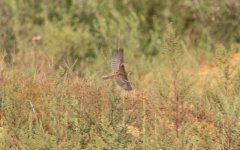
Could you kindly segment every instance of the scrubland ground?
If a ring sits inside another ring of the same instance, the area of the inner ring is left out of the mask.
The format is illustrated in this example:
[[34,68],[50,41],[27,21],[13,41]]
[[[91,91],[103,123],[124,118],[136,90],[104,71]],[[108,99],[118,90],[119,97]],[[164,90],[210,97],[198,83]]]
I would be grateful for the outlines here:
[[[50,2],[46,0],[1,0],[0,5],[0,102],[0,149],[27,149],[31,150],[48,149],[154,149],[219,150],[223,149],[234,150],[240,149],[240,20],[240,3],[236,0],[211,1],[205,0],[161,1],[155,0],[147,2],[143,0],[121,1],[113,1],[57,0]],[[134,72],[128,77],[134,89],[128,93],[118,87],[114,81],[102,81],[101,75],[111,74],[111,58],[118,46],[125,48],[125,54],[126,70]]]

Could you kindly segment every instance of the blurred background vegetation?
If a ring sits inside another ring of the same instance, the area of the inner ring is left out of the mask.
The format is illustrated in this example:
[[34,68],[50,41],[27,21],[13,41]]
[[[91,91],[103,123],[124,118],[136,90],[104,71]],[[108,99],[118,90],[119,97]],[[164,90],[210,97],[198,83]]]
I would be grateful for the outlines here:
[[[239,2],[235,0],[225,1],[189,0],[179,1],[175,0],[167,1],[160,1],[156,0],[149,2],[142,0],[138,1],[132,0],[115,1],[113,0],[102,2],[82,0],[56,0],[51,2],[43,0],[12,0],[8,1],[2,0],[0,13],[1,17],[1,50],[7,53],[6,61],[10,61],[12,53],[25,50],[28,51],[32,50],[36,51],[40,51],[55,58],[60,60],[68,58],[70,62],[78,61],[74,69],[78,69],[95,62],[98,58],[101,51],[108,52],[112,49],[117,47],[117,41],[120,40],[120,45],[130,51],[143,55],[152,60],[161,50],[162,40],[165,32],[167,23],[172,22],[177,32],[180,33],[180,38],[185,41],[186,46],[198,52],[212,52],[214,43],[220,42],[229,46],[233,43],[240,43],[240,35]],[[42,40],[34,40],[38,35]]]
[[[236,0],[170,0],[166,1],[156,0],[149,1],[143,0],[109,0],[103,1],[87,0],[0,0],[0,23],[1,79],[1,129],[0,136],[2,149],[56,149],[60,148],[71,149],[215,149],[240,149],[240,116],[239,112],[240,104],[240,76],[239,69],[240,55],[240,1]],[[111,81],[107,83],[101,81],[101,75],[111,72],[110,68],[111,58],[115,50],[119,46],[125,49],[127,69],[133,71],[133,75],[129,77],[135,90],[128,94],[119,91]]]

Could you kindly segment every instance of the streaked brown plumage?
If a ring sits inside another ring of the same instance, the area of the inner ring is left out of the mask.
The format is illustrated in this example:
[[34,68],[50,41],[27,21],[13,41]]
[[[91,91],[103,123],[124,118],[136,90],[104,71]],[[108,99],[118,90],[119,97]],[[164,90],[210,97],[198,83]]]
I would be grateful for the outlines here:
[[128,91],[132,90],[132,88],[128,80],[128,75],[126,71],[123,63],[124,63],[123,49],[118,49],[112,60],[112,69],[114,73],[112,75],[108,76],[104,76],[101,78],[106,79],[112,79],[114,78],[119,86],[123,88],[124,90]]

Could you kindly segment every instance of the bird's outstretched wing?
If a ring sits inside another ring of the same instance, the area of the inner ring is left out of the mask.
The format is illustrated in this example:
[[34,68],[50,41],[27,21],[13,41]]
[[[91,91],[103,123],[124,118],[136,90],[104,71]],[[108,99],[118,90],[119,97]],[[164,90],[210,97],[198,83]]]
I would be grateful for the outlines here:
[[118,49],[112,60],[112,69],[114,72],[118,72],[120,68],[120,67],[123,63],[124,62],[123,53],[123,49],[121,48],[119,49]]
[[119,66],[121,67],[120,68],[118,72],[118,77],[116,79],[117,84],[125,90],[128,91],[132,90],[132,88],[130,82],[128,81],[127,72],[126,73],[125,68],[123,64]]

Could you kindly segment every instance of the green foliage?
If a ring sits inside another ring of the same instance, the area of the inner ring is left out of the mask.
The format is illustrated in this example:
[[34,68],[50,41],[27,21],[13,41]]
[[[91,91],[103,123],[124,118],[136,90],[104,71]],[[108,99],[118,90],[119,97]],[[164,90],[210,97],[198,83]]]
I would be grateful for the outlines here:
[[87,149],[130,149],[132,146],[133,148],[132,142],[129,136],[126,134],[127,130],[122,124],[111,125],[112,123],[111,121],[104,117],[100,120],[100,122],[99,123],[92,127],[91,132],[90,130],[90,135],[92,138]]
[[[239,149],[240,117],[240,57],[239,50],[240,35],[239,0],[224,0],[220,2],[216,0],[185,0],[181,1],[173,0],[168,1],[124,0],[93,1],[83,0],[0,0],[0,144],[0,149],[124,149]],[[111,61],[112,57],[119,46],[124,48],[126,70],[134,73],[128,76],[134,90],[130,92],[122,91],[114,81],[101,81],[101,75],[111,73]]]
[[209,91],[207,91],[207,95],[206,97],[213,107],[210,110],[217,114],[215,120],[216,120],[216,124],[220,127],[223,138],[219,139],[224,148],[229,149],[237,149],[239,146],[237,141],[240,139],[236,136],[240,135],[237,133],[239,130],[238,124],[239,116],[239,95],[239,89],[237,85],[239,81],[238,80],[239,69],[235,70],[231,70],[229,61],[230,59],[230,51],[227,51],[225,47],[219,43],[216,47],[216,57],[218,64],[218,65],[220,72],[220,76],[218,77],[217,84],[218,88],[216,89],[209,89]]

